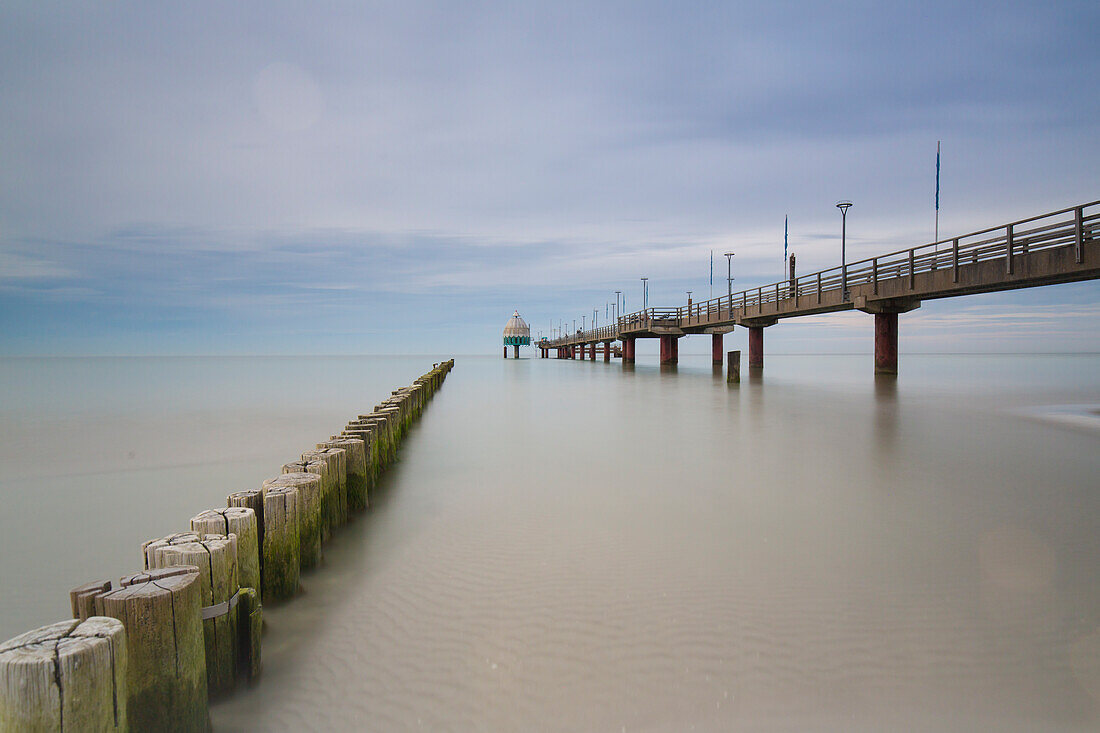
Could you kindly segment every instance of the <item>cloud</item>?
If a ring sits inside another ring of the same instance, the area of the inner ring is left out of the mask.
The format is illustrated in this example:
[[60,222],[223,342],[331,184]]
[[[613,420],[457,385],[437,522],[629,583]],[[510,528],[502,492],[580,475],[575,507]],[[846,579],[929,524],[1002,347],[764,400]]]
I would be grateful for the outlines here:
[[[861,2],[828,5],[625,2],[340,3],[321,8],[286,2],[51,6],[47,3],[9,3],[0,8],[0,283],[8,307],[43,320],[58,301],[144,310],[151,319],[137,330],[152,339],[157,313],[170,320],[191,312],[205,335],[226,332],[216,320],[370,307],[428,324],[438,297],[465,328],[488,328],[499,305],[544,310],[547,317],[600,305],[618,288],[633,297],[639,275],[651,276],[653,302],[679,303],[684,290],[709,291],[709,252],[734,250],[737,287],[768,283],[783,275],[782,218],[791,215],[790,246],[803,273],[837,264],[838,197],[856,201],[848,219],[849,257],[860,258],[930,240],[932,231],[933,159],[936,140],[944,141],[941,233],[960,233],[1094,198],[1100,139],[1100,96],[1084,94],[1100,71],[1100,51],[1092,38],[1100,13],[1094,3],[923,4],[917,7]],[[86,328],[108,340],[117,329],[107,313]],[[255,331],[277,341],[280,326],[273,320]]]

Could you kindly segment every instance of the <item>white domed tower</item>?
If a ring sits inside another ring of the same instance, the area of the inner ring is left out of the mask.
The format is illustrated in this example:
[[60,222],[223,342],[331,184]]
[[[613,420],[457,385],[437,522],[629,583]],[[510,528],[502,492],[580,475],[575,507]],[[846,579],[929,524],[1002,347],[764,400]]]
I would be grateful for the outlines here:
[[507,350],[508,346],[513,346],[514,350],[514,357],[519,359],[519,347],[522,345],[530,345],[530,329],[528,325],[520,316],[517,309],[503,330],[504,358],[507,358]]

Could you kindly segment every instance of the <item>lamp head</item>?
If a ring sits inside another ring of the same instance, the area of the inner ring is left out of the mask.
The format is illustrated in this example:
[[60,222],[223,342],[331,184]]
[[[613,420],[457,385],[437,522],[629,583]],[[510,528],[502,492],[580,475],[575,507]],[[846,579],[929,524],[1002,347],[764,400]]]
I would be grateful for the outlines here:
[[837,208],[841,209],[842,213],[846,213],[847,209],[853,205],[849,200],[843,200],[836,203]]

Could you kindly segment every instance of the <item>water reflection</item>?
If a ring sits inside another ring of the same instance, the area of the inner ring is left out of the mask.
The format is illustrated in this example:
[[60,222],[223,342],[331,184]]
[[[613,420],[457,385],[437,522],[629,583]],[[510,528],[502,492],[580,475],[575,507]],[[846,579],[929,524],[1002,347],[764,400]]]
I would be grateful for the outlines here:
[[898,379],[896,375],[886,375],[880,374],[874,376],[874,397],[875,401],[874,418],[874,438],[881,457],[892,457],[896,446],[898,431]]

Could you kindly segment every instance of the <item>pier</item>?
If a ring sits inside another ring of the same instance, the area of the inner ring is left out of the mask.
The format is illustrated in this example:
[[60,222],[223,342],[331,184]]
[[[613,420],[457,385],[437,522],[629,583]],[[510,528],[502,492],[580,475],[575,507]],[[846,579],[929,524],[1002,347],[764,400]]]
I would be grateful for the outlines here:
[[604,360],[609,360],[610,344],[620,341],[623,363],[634,363],[637,338],[660,338],[660,364],[677,364],[680,338],[693,334],[711,335],[713,364],[723,364],[723,336],[740,326],[748,329],[748,365],[750,372],[761,372],[764,365],[764,329],[788,318],[851,310],[857,310],[874,316],[874,369],[876,374],[897,374],[899,315],[916,309],[926,300],[1035,287],[1100,278],[1100,200],[897,251],[676,308],[651,308],[617,317],[614,324],[538,342],[541,358],[548,358],[552,349],[558,358],[596,359],[596,347],[601,344]]

